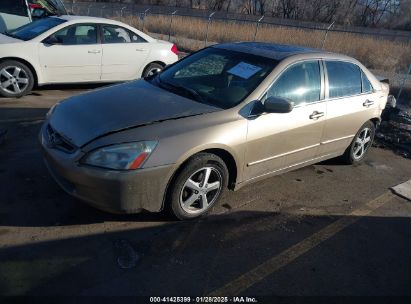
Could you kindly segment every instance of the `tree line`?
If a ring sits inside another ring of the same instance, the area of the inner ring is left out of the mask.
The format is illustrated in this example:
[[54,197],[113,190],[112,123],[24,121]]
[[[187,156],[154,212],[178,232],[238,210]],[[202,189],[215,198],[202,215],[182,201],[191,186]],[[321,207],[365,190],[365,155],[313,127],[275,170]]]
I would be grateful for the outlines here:
[[353,26],[376,27],[407,30],[411,30],[411,0],[93,0],[96,2],[115,2],[172,6],[183,7],[197,9],[206,9],[216,11],[224,11],[230,13],[242,13],[252,15],[262,15],[280,18],[314,22],[329,23],[335,22],[336,24]]

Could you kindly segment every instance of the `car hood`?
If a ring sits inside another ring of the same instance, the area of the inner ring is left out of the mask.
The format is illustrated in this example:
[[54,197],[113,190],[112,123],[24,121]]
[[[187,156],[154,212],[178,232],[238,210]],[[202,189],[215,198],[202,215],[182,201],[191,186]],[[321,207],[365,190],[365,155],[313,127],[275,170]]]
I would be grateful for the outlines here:
[[197,102],[169,92],[151,84],[144,80],[140,80],[101,89],[70,98],[58,104],[54,109],[49,121],[52,128],[76,146],[80,147],[101,136],[122,130],[172,119],[176,119],[223,110],[222,109]]
[[0,33],[0,44],[7,44],[14,43],[23,42],[23,40],[21,40],[14,38],[10,37]]

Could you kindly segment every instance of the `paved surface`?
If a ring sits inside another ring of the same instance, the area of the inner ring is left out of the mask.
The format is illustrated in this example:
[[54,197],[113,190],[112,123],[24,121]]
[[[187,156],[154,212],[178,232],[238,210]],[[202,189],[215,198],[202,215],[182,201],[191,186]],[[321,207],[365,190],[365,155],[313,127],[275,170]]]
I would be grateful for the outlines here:
[[0,148],[0,294],[15,295],[223,295],[358,295],[411,295],[411,202],[392,194],[388,188],[411,179],[411,162],[385,150],[372,149],[365,163],[354,167],[343,165],[333,160],[275,177],[246,187],[237,192],[228,192],[209,217],[193,222],[175,222],[161,214],[111,215],[98,211],[67,195],[53,181],[44,167],[36,141],[42,118],[52,104],[61,99],[96,87],[84,86],[78,87],[68,86],[35,91],[34,95],[17,100],[0,99],[0,129],[8,128],[9,132],[6,142]]

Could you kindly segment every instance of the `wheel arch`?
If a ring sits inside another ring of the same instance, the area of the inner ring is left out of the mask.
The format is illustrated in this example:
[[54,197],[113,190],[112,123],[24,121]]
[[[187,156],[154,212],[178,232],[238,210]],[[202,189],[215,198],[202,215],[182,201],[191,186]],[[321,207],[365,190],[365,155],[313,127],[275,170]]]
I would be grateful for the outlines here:
[[216,155],[222,159],[226,165],[228,170],[229,177],[228,183],[228,187],[230,190],[234,189],[237,179],[238,175],[238,165],[232,153],[231,153],[226,149],[220,147],[216,148],[208,148],[194,152],[187,157],[181,162],[179,164],[177,168],[170,177],[165,189],[163,199],[162,205],[162,209],[164,210],[167,199],[170,193],[170,187],[174,180],[182,170],[187,162],[193,157],[201,153],[208,153]]
[[371,118],[370,120],[374,125],[377,129],[378,126],[381,122],[381,118],[379,117],[373,117],[375,118]]
[[226,150],[221,148],[210,148],[212,149],[207,149],[200,152],[198,153],[208,153],[216,155],[222,159],[226,165],[228,170],[229,175],[228,186],[229,189],[234,189],[235,184],[237,179],[238,170],[236,161],[232,154]]
[[26,65],[31,71],[34,77],[34,86],[37,86],[38,84],[39,79],[38,78],[38,73],[34,66],[28,61],[22,58],[18,57],[2,57],[4,58],[0,58],[0,63],[1,63],[8,60],[12,60],[20,62]]

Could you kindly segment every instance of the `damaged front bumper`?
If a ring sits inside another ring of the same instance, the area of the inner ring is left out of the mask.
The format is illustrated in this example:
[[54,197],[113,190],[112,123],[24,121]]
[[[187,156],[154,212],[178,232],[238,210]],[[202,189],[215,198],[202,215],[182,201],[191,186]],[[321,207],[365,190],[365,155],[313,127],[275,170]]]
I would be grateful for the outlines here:
[[161,166],[153,168],[140,169],[129,171],[120,171],[97,168],[79,164],[78,161],[84,153],[79,150],[71,154],[47,146],[47,135],[44,125],[39,135],[39,139],[46,166],[57,183],[68,193],[78,198],[99,209],[113,213],[135,213],[145,210],[152,212],[157,212],[162,210],[167,185],[174,169],[172,165]]

